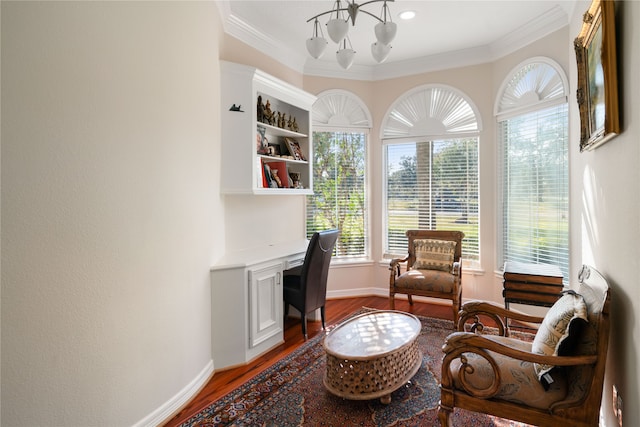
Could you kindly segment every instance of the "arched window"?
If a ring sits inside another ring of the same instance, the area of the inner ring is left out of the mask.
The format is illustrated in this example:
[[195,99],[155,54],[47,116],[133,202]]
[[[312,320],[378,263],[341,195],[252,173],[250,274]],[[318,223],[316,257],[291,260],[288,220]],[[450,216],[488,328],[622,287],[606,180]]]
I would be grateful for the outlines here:
[[519,64],[507,76],[498,93],[494,109],[497,122],[499,151],[498,167],[499,231],[498,268],[506,261],[551,264],[561,267],[566,282],[569,276],[569,223],[568,120],[567,91],[568,85],[563,69],[549,58],[536,57]]
[[479,201],[478,168],[478,146],[481,121],[476,107],[465,94],[452,87],[441,85],[426,85],[414,89],[401,96],[386,113],[381,132],[381,138],[384,144],[385,204],[385,252],[387,256],[406,253],[407,247],[406,231],[410,229],[440,229],[459,230],[465,233],[463,244],[463,258],[467,264],[479,261],[479,228],[478,205]]
[[367,142],[371,121],[371,115],[363,102],[352,93],[342,90],[329,90],[320,94],[313,106],[313,149],[314,153],[313,178],[314,195],[307,198],[307,234],[309,238],[313,232],[330,228],[339,228],[341,232],[336,248],[335,258],[342,260],[355,260],[369,258],[367,235],[368,204],[366,187],[367,181]]

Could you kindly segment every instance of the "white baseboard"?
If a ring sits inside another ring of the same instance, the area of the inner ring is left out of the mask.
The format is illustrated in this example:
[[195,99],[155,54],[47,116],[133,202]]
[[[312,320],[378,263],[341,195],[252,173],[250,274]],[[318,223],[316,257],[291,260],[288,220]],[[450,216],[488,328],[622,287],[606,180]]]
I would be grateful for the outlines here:
[[195,378],[174,396],[154,411],[133,425],[133,427],[153,427],[158,426],[167,421],[167,419],[179,410],[201,390],[211,377],[214,366],[212,359],[207,364]]
[[[334,291],[327,291],[327,299],[337,299],[353,297],[378,296],[387,298],[389,297],[389,293],[388,289],[385,289],[373,287],[367,288],[358,288]],[[433,304],[446,305],[451,305],[451,301],[436,298],[432,298],[417,296],[413,296],[412,300],[417,301],[428,302]],[[407,300],[407,295],[403,294],[396,294],[395,298]],[[465,302],[464,297],[462,302]]]

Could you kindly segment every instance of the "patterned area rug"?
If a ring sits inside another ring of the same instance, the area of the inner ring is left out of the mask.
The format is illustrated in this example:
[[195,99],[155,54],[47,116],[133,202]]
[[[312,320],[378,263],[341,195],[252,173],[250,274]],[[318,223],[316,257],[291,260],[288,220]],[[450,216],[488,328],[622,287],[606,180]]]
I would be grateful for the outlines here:
[[[325,335],[320,334],[309,340],[292,353],[249,381],[218,400],[184,423],[180,427],[248,426],[422,426],[439,426],[437,408],[440,395],[439,387],[442,353],[441,348],[445,337],[454,330],[452,321],[417,316],[423,325],[418,341],[424,356],[421,368],[408,384],[392,393],[392,402],[387,405],[381,404],[379,399],[368,401],[356,401],[339,398],[326,391],[322,381],[326,365],[326,358],[322,344]],[[462,410],[455,410],[452,419],[454,426],[470,426],[523,427],[527,425],[481,414]]]

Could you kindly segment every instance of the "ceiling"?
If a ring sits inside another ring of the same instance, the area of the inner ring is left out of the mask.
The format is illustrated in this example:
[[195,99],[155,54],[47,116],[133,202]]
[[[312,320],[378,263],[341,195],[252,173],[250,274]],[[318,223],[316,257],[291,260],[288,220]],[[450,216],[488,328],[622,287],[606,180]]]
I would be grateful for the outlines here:
[[[388,59],[382,64],[377,64],[371,56],[370,47],[375,40],[374,29],[377,20],[361,12],[357,16],[355,27],[350,27],[349,38],[356,53],[355,65],[346,71],[341,69],[334,58],[338,46],[330,40],[325,27],[329,14],[319,18],[329,44],[323,56],[316,61],[306,51],[305,40],[312,36],[313,22],[306,22],[309,18],[333,8],[334,0],[226,0],[218,2],[227,33],[259,49],[288,66],[306,74],[363,79],[378,79],[406,75],[409,68],[413,73],[449,68],[494,60],[567,25],[577,0],[421,0],[389,0],[390,17],[399,27]],[[361,7],[380,17],[383,2],[375,2]],[[402,21],[397,15],[404,10],[414,10],[417,16],[409,21]]]

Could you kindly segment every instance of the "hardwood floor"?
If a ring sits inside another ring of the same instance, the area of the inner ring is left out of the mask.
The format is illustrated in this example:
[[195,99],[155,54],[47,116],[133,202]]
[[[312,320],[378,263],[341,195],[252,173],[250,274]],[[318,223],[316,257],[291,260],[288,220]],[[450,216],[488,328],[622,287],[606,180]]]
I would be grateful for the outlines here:
[[[166,427],[177,426],[199,412],[210,404],[261,372],[283,357],[289,354],[299,347],[304,341],[301,329],[300,319],[288,318],[285,322],[285,342],[276,348],[246,365],[232,369],[216,372],[211,379],[195,397],[181,410],[163,425]],[[343,299],[328,300],[325,309],[327,326],[336,324],[349,315],[362,307],[367,307],[379,309],[389,309],[389,303],[388,298],[374,296]],[[417,302],[412,306],[405,300],[397,299],[395,304],[396,309],[420,315],[453,320],[452,306]],[[309,338],[322,333],[321,322],[308,322],[308,334]]]

